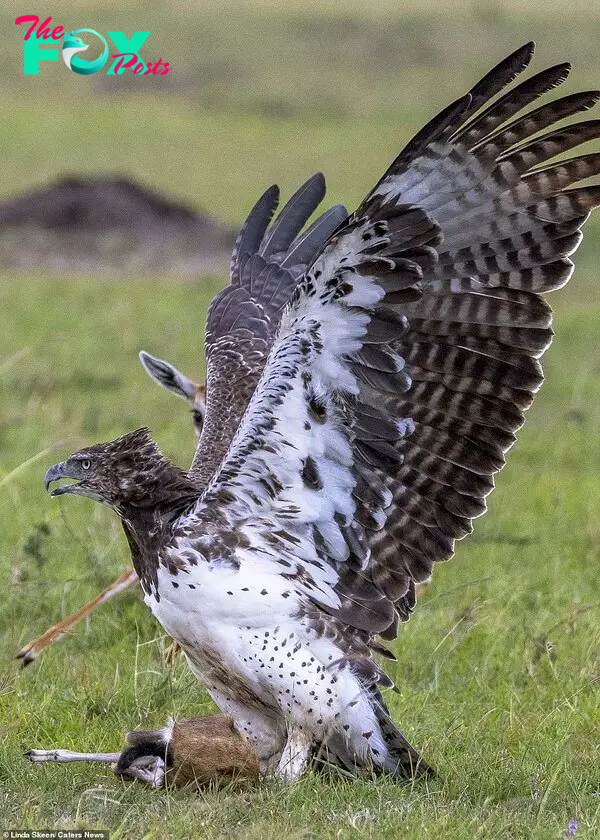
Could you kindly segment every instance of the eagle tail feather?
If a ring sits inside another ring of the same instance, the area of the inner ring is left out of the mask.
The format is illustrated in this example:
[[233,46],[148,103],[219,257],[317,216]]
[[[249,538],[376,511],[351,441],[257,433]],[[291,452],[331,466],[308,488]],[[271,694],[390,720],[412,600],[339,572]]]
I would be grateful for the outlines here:
[[435,776],[435,770],[422,757],[419,753],[408,741],[392,720],[378,690],[372,704],[387,750],[387,754],[381,766],[381,770],[390,774],[399,780],[407,780]]
[[[318,769],[333,768],[353,776],[371,773],[376,775],[389,774],[398,781],[409,781],[435,775],[435,771],[409,742],[394,723],[379,689],[375,683],[368,684],[362,680],[361,698],[346,718],[344,728],[350,731],[346,734],[335,728],[324,741],[315,745],[313,755],[314,766]],[[365,750],[365,739],[370,746]]]

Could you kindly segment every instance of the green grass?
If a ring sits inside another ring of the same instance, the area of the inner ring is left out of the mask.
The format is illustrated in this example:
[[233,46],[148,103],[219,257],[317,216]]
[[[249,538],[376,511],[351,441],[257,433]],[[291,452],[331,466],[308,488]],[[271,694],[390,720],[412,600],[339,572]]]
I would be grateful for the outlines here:
[[[26,640],[78,606],[123,569],[129,560],[120,527],[111,512],[80,499],[50,500],[41,481],[46,467],[81,445],[148,423],[166,454],[187,465],[194,449],[190,418],[183,405],[149,382],[136,359],[141,347],[168,359],[200,379],[205,310],[224,277],[186,285],[166,277],[122,278],[7,276],[0,283],[0,827],[107,827],[118,837],[295,838],[561,838],[572,818],[578,822],[577,839],[600,836],[600,766],[598,744],[600,657],[600,463],[599,222],[591,222],[572,285],[555,295],[557,337],[544,363],[548,379],[490,500],[490,509],[452,562],[440,568],[394,648],[399,660],[390,669],[402,692],[388,697],[396,720],[439,772],[429,784],[400,787],[389,781],[336,783],[311,776],[290,789],[269,782],[255,792],[153,793],[118,780],[100,766],[31,766],[21,758],[28,746],[118,750],[125,730],[211,710],[209,699],[181,661],[166,669],[161,656],[165,639],[134,589],[103,609],[23,672],[12,657]],[[456,1],[436,16],[414,4],[382,2],[379,15],[367,3],[227,2],[228,15],[216,15],[207,0],[185,6],[180,16],[165,13],[162,4],[98,4],[88,1],[47,11],[73,27],[152,29],[152,50],[177,61],[171,88],[109,95],[96,79],[72,79],[64,66],[24,80],[15,36],[0,56],[3,168],[2,192],[5,196],[65,172],[126,172],[237,223],[260,191],[276,179],[287,194],[318,168],[327,173],[331,201],[357,202],[407,138],[436,110],[469,86],[490,63],[532,36],[540,41],[538,64],[572,57],[576,72],[568,90],[600,83],[597,17],[568,23],[552,4],[529,3],[526,17],[514,1],[485,6]],[[573,2],[561,10],[587,10]]]
[[[11,278],[0,285],[7,346],[17,353],[2,368],[1,462],[2,692],[0,703],[0,810],[6,824],[110,826],[128,836],[183,836],[195,824],[202,836],[395,837],[401,827],[405,837],[449,837],[558,837],[571,818],[577,818],[580,836],[594,838],[600,828],[597,729],[599,709],[600,591],[596,565],[600,541],[600,410],[599,349],[594,339],[599,308],[558,297],[557,338],[547,360],[548,379],[491,500],[491,508],[452,563],[439,568],[416,613],[394,647],[400,660],[390,668],[402,694],[389,697],[396,717],[440,772],[437,780],[410,790],[385,781],[336,784],[311,777],[290,791],[271,784],[254,793],[155,794],[121,783],[100,767],[29,766],[20,756],[28,745],[117,750],[124,732],[141,724],[161,725],[169,713],[181,716],[209,710],[208,700],[181,661],[168,671],[161,662],[162,634],[134,591],[120,597],[23,672],[11,658],[25,640],[77,606],[127,564],[127,550],[114,515],[82,499],[50,500],[41,481],[45,467],[84,441],[103,439],[147,421],[167,453],[185,464],[192,452],[191,422],[182,405],[151,384],[138,366],[135,351],[142,346],[175,360],[186,370],[199,373],[196,357],[204,309],[217,283],[194,287],[158,279],[105,285],[88,279],[21,278],[17,295]],[[25,460],[50,447],[55,448],[20,469]]]

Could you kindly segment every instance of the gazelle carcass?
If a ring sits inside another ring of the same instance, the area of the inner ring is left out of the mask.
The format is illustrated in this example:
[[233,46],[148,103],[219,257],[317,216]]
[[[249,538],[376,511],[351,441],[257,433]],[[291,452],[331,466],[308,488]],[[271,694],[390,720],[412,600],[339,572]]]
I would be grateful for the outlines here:
[[149,731],[134,731],[126,734],[126,747],[119,753],[88,753],[59,749],[30,749],[25,756],[35,763],[50,762],[68,763],[79,761],[109,763],[117,775],[142,782],[154,788],[162,788],[172,784],[178,787],[192,786],[201,787],[211,784],[249,784],[259,780],[259,760],[245,738],[235,728],[231,718],[220,715],[189,718],[180,722],[169,721],[164,729]]

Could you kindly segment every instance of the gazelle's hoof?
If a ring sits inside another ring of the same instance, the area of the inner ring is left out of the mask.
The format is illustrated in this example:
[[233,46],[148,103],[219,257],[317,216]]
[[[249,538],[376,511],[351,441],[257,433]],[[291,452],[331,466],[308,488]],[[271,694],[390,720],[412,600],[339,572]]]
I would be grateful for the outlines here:
[[34,643],[30,642],[21,649],[14,657],[22,660],[21,666],[24,667],[34,661],[38,657],[38,652],[35,647]]
[[31,762],[38,763],[48,761],[60,761],[59,754],[64,751],[58,750],[50,750],[30,749],[25,753],[25,757],[29,759]]

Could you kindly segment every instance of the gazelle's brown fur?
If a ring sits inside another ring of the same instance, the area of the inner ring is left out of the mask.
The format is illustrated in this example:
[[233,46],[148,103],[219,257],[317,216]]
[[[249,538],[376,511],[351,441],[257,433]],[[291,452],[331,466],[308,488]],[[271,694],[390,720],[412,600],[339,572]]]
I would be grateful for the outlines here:
[[48,750],[30,750],[26,756],[35,763],[48,762],[103,761],[111,764],[115,773],[123,777],[135,779],[156,788],[168,785],[201,787],[211,784],[245,784],[257,782],[259,778],[259,759],[244,737],[235,729],[232,719],[225,716],[211,716],[190,718],[180,722],[170,721],[164,729],[149,731],[134,731],[127,734],[125,749],[120,753],[78,753],[60,749]]

